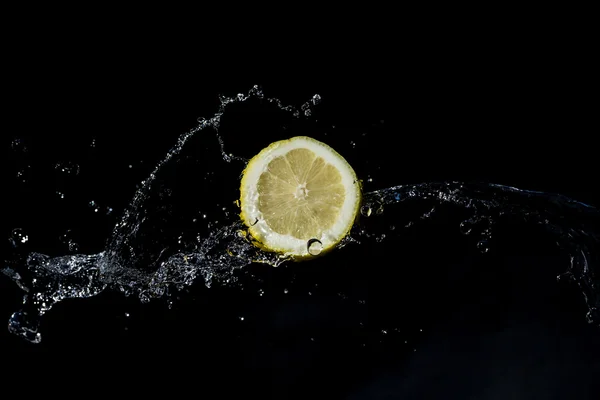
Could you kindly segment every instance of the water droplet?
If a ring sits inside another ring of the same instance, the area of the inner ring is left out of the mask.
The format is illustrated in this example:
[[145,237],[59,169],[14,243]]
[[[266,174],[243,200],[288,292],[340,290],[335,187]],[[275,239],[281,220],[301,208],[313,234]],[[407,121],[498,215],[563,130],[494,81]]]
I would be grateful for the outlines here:
[[38,317],[28,315],[27,312],[20,311],[12,314],[9,320],[8,331],[31,342],[36,344],[41,342],[41,335],[38,331],[39,327],[39,322]]
[[372,211],[371,207],[367,205],[365,205],[361,207],[360,211],[362,215],[368,217],[371,215]]
[[31,167],[30,165],[26,165],[18,171],[16,175],[17,179],[23,183],[25,183],[30,180],[31,176]]
[[26,152],[27,150],[27,148],[23,140],[24,139],[16,138],[11,142],[11,147],[13,151],[18,152]]
[[354,141],[350,141],[350,144],[352,148],[355,148],[356,147],[356,143]]
[[240,316],[239,319],[240,321],[244,321],[245,318],[242,316]]
[[75,252],[79,251],[79,246],[76,242],[70,241],[68,244],[68,248],[70,252]]
[[321,96],[319,94],[315,94],[314,96],[313,94],[312,101],[314,105],[316,105],[320,103],[321,101]]
[[78,164],[68,161],[64,161],[62,162],[58,162],[55,166],[55,170],[59,171],[58,172],[67,176],[74,176],[78,175],[80,171],[80,167]]
[[66,244],[67,243],[72,240],[73,236],[73,234],[72,230],[68,229],[64,234],[60,235],[59,239],[61,242]]
[[380,243],[384,240],[385,240],[386,236],[385,234],[380,234],[382,235],[378,237],[377,236],[376,241]]
[[111,215],[113,212],[114,211],[113,208],[109,207],[106,207],[105,214],[107,215]]
[[288,294],[289,292],[289,291],[286,287],[284,290],[284,294]]
[[383,330],[382,328],[381,332],[383,335],[387,335],[388,331],[387,330]]
[[466,220],[461,222],[459,228],[461,233],[465,235],[468,235],[470,232],[471,234],[473,224],[472,223],[470,220]]
[[260,297],[261,295],[261,298],[264,294],[264,290],[263,289],[259,289],[258,293]]
[[14,247],[19,247],[17,246],[23,245],[27,243],[29,239],[28,234],[21,228],[16,228],[12,230],[10,239],[9,239]]
[[126,312],[124,314],[126,318],[129,318],[130,317],[130,313]]
[[320,254],[323,248],[322,243],[322,242],[317,239],[312,238],[314,239],[310,239],[307,243],[307,250],[310,255],[316,256]]
[[91,141],[90,146],[91,148],[95,148],[96,146],[96,138],[93,138]]
[[60,199],[64,199],[65,198],[65,194],[63,192],[57,191],[56,194]]
[[477,247],[482,253],[486,253],[490,250],[488,240],[484,239],[482,239],[477,243]]

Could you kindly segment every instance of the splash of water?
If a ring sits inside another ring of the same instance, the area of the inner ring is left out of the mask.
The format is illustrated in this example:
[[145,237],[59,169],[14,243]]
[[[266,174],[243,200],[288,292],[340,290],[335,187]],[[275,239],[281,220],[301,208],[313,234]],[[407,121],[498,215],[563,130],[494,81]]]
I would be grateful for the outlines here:
[[[219,132],[227,111],[234,105],[253,101],[295,118],[310,118],[321,99],[317,94],[298,109],[285,105],[279,100],[265,97],[259,87],[255,85],[248,93],[230,97],[222,97],[219,111],[211,119],[201,119],[196,127],[178,138],[177,143],[156,166],[146,180],[142,181],[131,202],[114,228],[103,252],[92,255],[72,255],[52,258],[40,253],[30,253],[25,260],[8,261],[2,271],[24,291],[23,308],[11,316],[8,327],[11,332],[35,344],[41,341],[40,318],[55,305],[64,299],[92,297],[107,289],[120,291],[127,296],[135,295],[143,302],[172,294],[202,279],[208,288],[214,283],[227,284],[235,281],[235,272],[256,261],[277,267],[286,261],[285,257],[262,251],[256,247],[238,219],[235,210],[231,212],[225,207],[222,221],[215,220],[199,227],[196,220],[206,220],[206,213],[190,218],[198,210],[181,205],[188,196],[189,182],[176,182],[173,172],[187,160],[198,161],[197,148],[208,137],[216,137],[218,142],[218,159],[229,164],[247,160],[226,151],[226,144]],[[469,234],[474,226],[483,222],[486,226],[477,247],[484,252],[489,249],[488,242],[493,224],[508,216],[519,216],[540,225],[553,234],[571,256],[571,263],[564,275],[578,284],[588,304],[588,320],[600,326],[600,284],[597,273],[600,212],[593,207],[557,194],[529,191],[501,185],[479,183],[441,182],[397,186],[364,194],[361,216],[372,219],[383,214],[385,209],[409,201],[432,201],[438,204],[447,204],[469,210],[472,216],[460,223],[462,233]],[[384,232],[366,230],[359,222],[339,247],[373,238],[379,243],[396,228]],[[309,254],[320,254],[320,243],[308,241]],[[431,218],[436,212],[435,205],[417,219]],[[14,241],[23,240],[25,234],[17,231]],[[193,221],[182,229],[179,221]],[[411,226],[416,221],[410,221],[404,226]],[[210,172],[204,179],[211,180]]]

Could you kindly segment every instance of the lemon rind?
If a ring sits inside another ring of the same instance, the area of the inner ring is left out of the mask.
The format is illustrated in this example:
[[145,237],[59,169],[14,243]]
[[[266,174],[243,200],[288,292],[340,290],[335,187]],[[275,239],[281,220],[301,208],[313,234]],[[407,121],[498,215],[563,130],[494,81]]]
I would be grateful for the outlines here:
[[335,166],[340,171],[344,186],[347,190],[341,216],[336,224],[321,237],[315,238],[322,242],[322,249],[319,256],[327,253],[337,246],[350,231],[355,222],[362,199],[360,182],[350,164],[336,151],[326,144],[306,136],[297,136],[292,138],[278,141],[271,144],[262,150],[248,162],[242,174],[240,189],[240,204],[241,208],[240,217],[246,226],[255,244],[263,250],[280,253],[297,261],[316,257],[308,252],[307,242],[289,235],[283,235],[272,231],[260,217],[260,211],[251,207],[257,202],[258,193],[253,190],[259,177],[273,158],[282,155],[295,148],[305,147]]

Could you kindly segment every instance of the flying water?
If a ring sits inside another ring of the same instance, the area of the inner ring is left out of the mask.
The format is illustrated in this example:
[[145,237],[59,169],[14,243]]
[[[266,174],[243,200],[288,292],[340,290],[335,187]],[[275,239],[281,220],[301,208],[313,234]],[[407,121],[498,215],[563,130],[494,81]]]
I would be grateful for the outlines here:
[[[265,263],[276,267],[288,261],[287,257],[259,250],[238,218],[237,190],[239,175],[248,159],[227,151],[229,145],[220,132],[236,119],[228,114],[251,103],[253,112],[269,115],[267,119],[285,127],[292,121],[310,121],[321,100],[318,94],[297,108],[283,104],[280,100],[266,97],[257,85],[246,94],[221,98],[220,108],[212,118],[199,120],[196,127],[180,136],[176,143],[140,185],[106,243],[104,250],[96,254],[74,254],[55,257],[33,252],[6,261],[1,271],[24,291],[22,308],[11,315],[8,325],[9,331],[33,343],[41,342],[40,324],[42,316],[64,299],[92,297],[106,290],[122,292],[126,296],[135,296],[144,302],[173,295],[200,280],[208,287],[215,285],[235,285],[238,273],[251,263]],[[476,246],[483,253],[489,251],[494,226],[515,218],[543,227],[570,256],[570,262],[561,276],[577,283],[586,301],[588,322],[600,326],[600,282],[598,276],[598,253],[600,237],[600,211],[591,206],[558,194],[530,191],[496,184],[456,182],[436,182],[402,185],[365,193],[360,218],[350,234],[338,247],[356,246],[365,241],[381,242],[422,220],[434,218],[439,207],[457,207],[469,215],[456,228],[466,235],[480,234]],[[429,204],[425,211],[410,214],[410,219],[385,228],[365,223],[387,213],[387,209],[414,202]],[[194,200],[199,192],[215,198],[214,205],[210,210],[202,209]],[[28,234],[16,228],[9,239],[15,248],[29,240]],[[73,176],[79,174],[79,167],[69,163],[59,163],[55,168]],[[308,253],[317,257],[323,248],[317,239],[307,241]],[[62,239],[73,254],[78,248],[67,232]],[[230,176],[231,185],[223,182],[225,176]],[[231,191],[223,191],[222,186],[231,186]],[[215,168],[220,169],[220,176],[215,176]],[[89,206],[101,210],[95,202]]]

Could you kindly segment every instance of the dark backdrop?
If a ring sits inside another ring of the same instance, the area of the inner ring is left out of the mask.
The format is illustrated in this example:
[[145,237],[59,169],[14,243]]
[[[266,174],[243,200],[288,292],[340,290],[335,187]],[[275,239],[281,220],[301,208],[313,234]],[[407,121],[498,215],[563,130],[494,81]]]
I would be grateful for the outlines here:
[[[451,39],[439,34],[440,40],[417,42],[406,39],[379,47],[375,42],[358,46],[326,44],[324,54],[276,47],[234,54],[233,61],[204,47],[179,50],[148,45],[80,46],[39,40],[15,51],[4,79],[3,160],[3,237],[19,226],[30,232],[30,249],[57,255],[64,250],[54,233],[74,227],[83,251],[100,251],[119,213],[126,206],[139,182],[174,143],[178,135],[195,126],[197,117],[209,117],[217,110],[219,94],[234,95],[259,84],[266,95],[298,106],[317,93],[323,97],[322,112],[336,127],[330,145],[343,148],[363,130],[370,132],[348,157],[361,177],[372,176],[371,190],[406,183],[446,180],[483,180],[530,189],[557,192],[597,205],[595,147],[591,142],[597,130],[588,96],[589,71],[585,56],[559,40],[511,39],[496,35]],[[15,383],[21,390],[91,395],[98,391],[135,396],[158,393],[214,398],[261,393],[264,398],[382,399],[386,398],[565,399],[594,398],[594,384],[600,371],[600,340],[597,330],[585,322],[583,301],[577,289],[554,279],[569,261],[537,231],[507,230],[488,254],[477,253],[474,241],[456,234],[457,225],[445,215],[416,227],[392,243],[359,247],[301,266],[291,265],[277,272],[260,265],[249,267],[262,283],[248,282],[247,290],[195,287],[171,311],[161,300],[144,305],[110,291],[95,298],[62,302],[44,319],[42,344],[32,346],[0,329],[5,384]],[[65,183],[73,202],[65,203],[51,195],[61,183],[53,181],[54,164],[65,159],[81,165],[77,183]],[[21,293],[2,277],[0,315],[5,321],[19,305]],[[113,215],[98,217],[87,207],[90,200],[114,209]],[[403,218],[403,209],[385,211],[386,219]],[[25,185],[15,175],[22,170],[31,175]],[[225,188],[238,182],[223,182]]]

